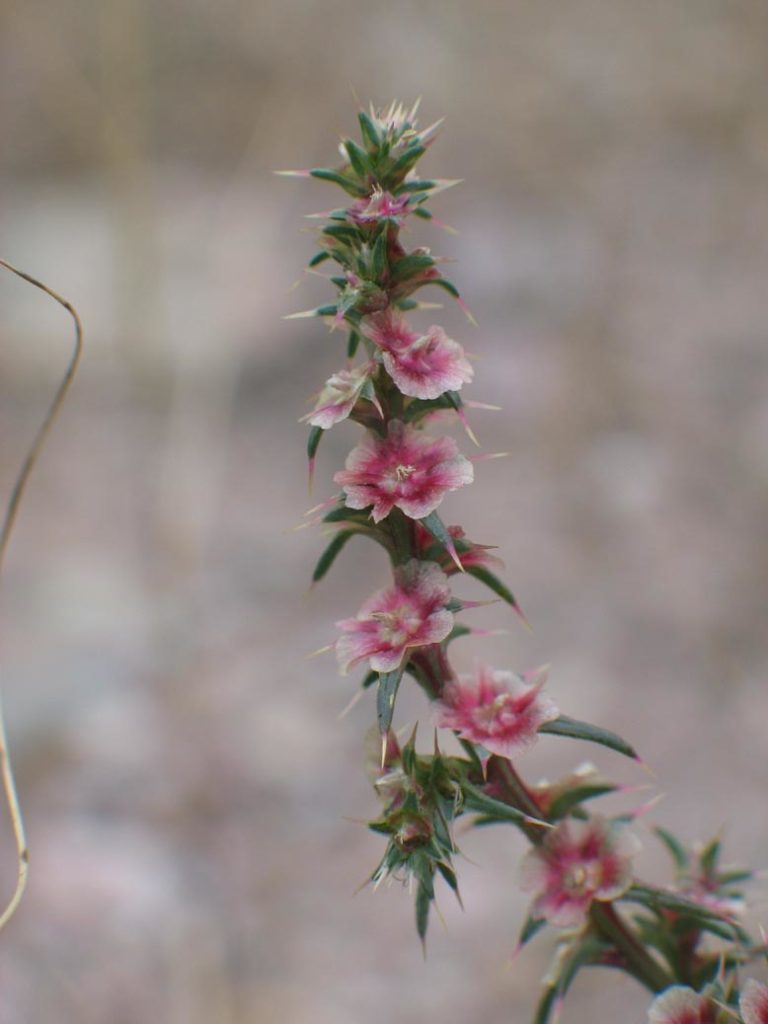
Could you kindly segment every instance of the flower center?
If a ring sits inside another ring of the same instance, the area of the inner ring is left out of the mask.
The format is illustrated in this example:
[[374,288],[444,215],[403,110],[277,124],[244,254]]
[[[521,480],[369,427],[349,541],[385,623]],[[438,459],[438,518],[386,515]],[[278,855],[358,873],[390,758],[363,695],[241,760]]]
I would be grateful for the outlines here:
[[380,624],[379,636],[384,642],[395,646],[405,643],[413,630],[419,626],[418,619],[414,617],[412,609],[405,605],[392,611],[387,612],[379,611],[372,612],[370,617]]
[[586,863],[582,862],[573,865],[566,870],[563,877],[563,884],[570,893],[578,895],[588,892],[595,892],[599,887],[600,864],[594,862]]
[[398,482],[402,482],[408,478],[415,471],[416,467],[412,465],[405,465],[401,464],[396,466],[394,472],[395,477]]
[[509,698],[509,694],[501,693],[496,696],[492,702],[480,706],[474,709],[473,716],[476,722],[480,725],[488,726],[497,719],[500,713],[504,710]]

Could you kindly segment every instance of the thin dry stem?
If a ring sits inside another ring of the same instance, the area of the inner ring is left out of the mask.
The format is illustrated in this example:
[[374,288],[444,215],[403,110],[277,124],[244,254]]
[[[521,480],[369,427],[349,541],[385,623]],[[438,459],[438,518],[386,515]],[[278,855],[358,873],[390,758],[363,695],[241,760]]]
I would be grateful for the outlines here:
[[[43,291],[61,305],[73,318],[75,329],[75,339],[73,351],[61,381],[41,425],[36,434],[15,480],[0,529],[0,574],[2,569],[10,538],[27,483],[53,424],[62,406],[76,372],[82,350],[82,323],[76,310],[69,302],[38,280],[0,258],[0,266]],[[16,843],[18,863],[16,887],[0,918],[0,931],[7,924],[20,904],[27,884],[29,856],[22,813],[14,778],[8,746],[2,705],[0,701],[0,774]]]

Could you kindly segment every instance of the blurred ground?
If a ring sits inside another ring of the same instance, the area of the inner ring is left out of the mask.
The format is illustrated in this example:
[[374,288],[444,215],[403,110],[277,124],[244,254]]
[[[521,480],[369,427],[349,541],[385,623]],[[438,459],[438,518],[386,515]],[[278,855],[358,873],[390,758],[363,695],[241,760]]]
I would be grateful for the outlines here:
[[[490,1024],[527,1019],[552,945],[542,938],[507,970],[525,904],[514,880],[522,845],[505,832],[464,836],[464,915],[443,898],[447,931],[433,921],[428,961],[422,962],[405,893],[352,893],[379,859],[381,844],[357,822],[376,812],[360,763],[370,704],[337,721],[356,681],[338,679],[332,658],[304,661],[386,576],[376,554],[352,546],[322,590],[305,595],[320,536],[290,530],[308,504],[303,453],[305,399],[340,362],[339,344],[315,323],[279,319],[327,295],[317,279],[289,291],[313,247],[302,214],[331,206],[329,187],[274,179],[271,169],[332,163],[339,134],[354,131],[356,100],[423,97],[423,123],[449,115],[424,171],[467,181],[435,205],[459,237],[417,225],[413,242],[459,258],[452,274],[481,322],[474,330],[450,307],[440,321],[479,358],[471,397],[505,407],[473,418],[484,447],[512,451],[509,460],[479,465],[476,486],[448,501],[446,514],[482,542],[497,542],[534,631],[456,647],[467,665],[476,654],[518,668],[553,662],[551,690],[565,712],[604,723],[634,739],[668,795],[653,819],[702,838],[724,824],[733,859],[765,864],[768,426],[765,265],[768,254],[768,8],[759,1],[458,3],[165,2],[33,2],[0,9],[0,253],[75,301],[87,326],[88,356],[61,422],[28,493],[0,596],[3,694],[33,855],[29,897],[0,942],[0,1024],[135,1022],[345,1024],[481,1019]],[[0,281],[0,477],[6,490],[66,357],[70,326],[55,305],[9,276]],[[579,979],[565,1013],[568,1022],[645,1020],[646,996],[621,979],[594,973]],[[588,756],[626,780],[641,781],[616,758],[550,739],[531,753],[526,772],[551,775]],[[315,491],[319,501],[356,434],[344,425],[324,441]],[[8,829],[0,845],[2,891],[12,888],[13,852]],[[400,722],[429,716],[415,696],[402,701]],[[478,611],[485,625],[510,625],[503,610]],[[640,868],[660,880],[660,861],[650,848]]]

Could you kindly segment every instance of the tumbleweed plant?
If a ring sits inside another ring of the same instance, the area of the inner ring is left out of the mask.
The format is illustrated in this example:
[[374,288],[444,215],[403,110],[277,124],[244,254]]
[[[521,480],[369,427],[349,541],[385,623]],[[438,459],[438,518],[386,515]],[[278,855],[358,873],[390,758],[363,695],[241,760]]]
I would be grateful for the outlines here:
[[[3,569],[11,536],[29,479],[55,421],[67,396],[78,367],[82,351],[83,335],[81,319],[73,305],[42,282],[0,258],[0,267],[43,292],[59,304],[71,316],[74,327],[74,341],[70,357],[55,393],[12,485],[0,526],[0,575]],[[3,710],[0,702],[0,777],[15,841],[17,860],[17,876],[13,892],[0,909],[0,931],[9,922],[18,908],[25,893],[29,870],[29,855],[23,819],[8,746]]]
[[[546,926],[556,931],[557,948],[534,1014],[535,1024],[556,1018],[575,975],[588,966],[612,967],[633,977],[653,996],[648,1018],[654,1024],[768,1024],[768,986],[742,976],[749,965],[766,954],[766,943],[755,941],[740,923],[745,906],[742,888],[753,872],[721,865],[719,838],[690,848],[667,829],[653,830],[672,858],[673,877],[665,887],[638,880],[632,863],[639,844],[632,827],[641,809],[611,816],[593,813],[593,801],[623,788],[587,764],[553,783],[534,783],[524,776],[525,754],[541,735],[562,736],[600,745],[639,761],[632,745],[602,725],[583,722],[561,711],[547,687],[546,669],[519,672],[480,662],[469,675],[454,672],[449,653],[455,638],[485,632],[464,623],[462,614],[487,602],[453,595],[453,582],[477,586],[521,613],[488,545],[475,542],[462,527],[445,523],[443,502],[452,491],[472,484],[476,461],[490,456],[466,456],[454,439],[439,432],[446,419],[456,418],[473,444],[467,413],[474,405],[463,397],[474,373],[461,345],[436,324],[420,330],[408,320],[425,288],[446,291],[468,313],[455,285],[443,275],[441,260],[424,247],[407,248],[404,228],[432,218],[431,201],[454,182],[422,175],[415,169],[434,141],[438,124],[420,130],[413,110],[394,103],[385,111],[359,111],[360,140],[343,139],[339,166],[281,173],[320,179],[341,190],[344,203],[324,214],[311,269],[330,263],[335,294],[326,305],[297,315],[321,318],[347,345],[343,365],[326,381],[308,415],[310,475],[323,434],[345,419],[356,423],[362,434],[333,478],[339,492],[307,515],[332,534],[312,576],[321,581],[352,537],[362,536],[384,548],[391,562],[391,580],[374,591],[355,614],[339,622],[335,651],[342,673],[360,672],[362,689],[373,691],[379,740],[374,786],[380,810],[368,825],[382,837],[383,852],[370,880],[400,879],[413,887],[417,931],[423,943],[438,885],[458,893],[456,822],[518,828],[530,845],[516,876],[532,903],[511,948],[521,948]],[[437,736],[431,754],[417,751],[415,733],[400,738],[391,727],[400,686],[416,684],[433,703]],[[447,753],[439,730],[450,730],[458,740],[461,756]]]

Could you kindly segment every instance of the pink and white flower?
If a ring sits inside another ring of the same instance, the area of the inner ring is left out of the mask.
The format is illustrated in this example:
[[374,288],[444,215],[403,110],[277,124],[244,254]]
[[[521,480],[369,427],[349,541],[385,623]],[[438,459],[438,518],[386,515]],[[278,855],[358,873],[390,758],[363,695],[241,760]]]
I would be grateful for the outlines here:
[[597,816],[585,821],[564,820],[548,834],[540,846],[528,852],[521,863],[521,888],[537,893],[531,910],[534,917],[545,918],[556,926],[567,927],[582,924],[593,900],[606,901],[615,899],[627,890],[632,882],[632,858],[639,848],[638,839],[621,827]]
[[749,979],[746,983],[740,997],[739,1008],[745,1024],[768,1024],[768,985],[762,984],[753,979]]
[[344,488],[347,508],[365,509],[372,505],[372,517],[376,523],[385,518],[395,506],[412,519],[424,518],[436,509],[446,493],[472,481],[474,474],[472,463],[460,454],[454,441],[447,437],[434,439],[395,419],[390,423],[386,439],[369,434],[348,455],[344,470],[336,473],[333,479]]
[[353,666],[368,658],[372,669],[378,672],[389,672],[398,669],[408,649],[438,643],[447,637],[453,626],[453,614],[445,608],[451,598],[447,577],[435,563],[412,560],[396,571],[394,585],[377,592],[363,604],[356,618],[341,620],[336,625],[343,631],[336,644],[336,651],[341,670],[344,674]]
[[448,390],[458,390],[473,378],[473,371],[460,345],[446,335],[443,329],[436,325],[430,326],[425,334],[419,334],[410,330],[403,318],[388,310],[371,316],[363,323],[363,332],[380,349],[385,368],[400,391],[406,396],[423,399],[435,399]]
[[716,1008],[710,999],[685,986],[677,985],[666,990],[657,997],[649,1009],[648,1024],[716,1024]]
[[370,380],[374,366],[369,363],[356,368],[339,370],[328,379],[318,396],[316,405],[313,411],[300,420],[323,429],[328,429],[349,416]]
[[409,195],[394,196],[376,187],[371,195],[357,200],[348,208],[347,212],[351,219],[360,224],[374,223],[386,218],[395,220],[399,222],[408,211]]
[[509,671],[504,671],[481,665],[470,675],[463,675],[447,687],[438,707],[437,717],[438,725],[455,730],[461,738],[480,745],[491,753],[510,758],[528,748],[535,742],[540,725],[559,717],[559,711],[554,702],[540,692],[546,679],[546,670],[540,670],[531,680]]

